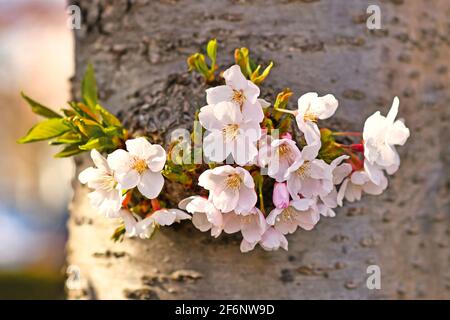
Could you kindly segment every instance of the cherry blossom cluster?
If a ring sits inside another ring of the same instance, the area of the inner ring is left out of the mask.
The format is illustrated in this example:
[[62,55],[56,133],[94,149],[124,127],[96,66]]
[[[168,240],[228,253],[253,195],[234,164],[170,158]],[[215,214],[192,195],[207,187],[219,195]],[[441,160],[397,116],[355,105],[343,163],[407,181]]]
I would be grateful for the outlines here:
[[[274,63],[269,64],[264,71],[249,58],[248,49],[240,48],[235,51],[236,64],[217,75],[216,53],[217,41],[208,42],[207,51],[211,64],[207,64],[204,55],[197,53],[188,58],[188,66],[204,75],[206,83],[214,86],[206,89],[206,105],[199,110],[198,120],[203,136],[201,147],[204,161],[200,163],[178,162],[177,157],[190,160],[190,152],[179,154],[173,152],[180,141],[176,140],[165,149],[144,136],[139,137],[126,130],[118,119],[99,104],[93,67],[89,65],[82,84],[82,102],[69,102],[71,109],[62,109],[62,115],[23,95],[35,113],[47,118],[32,128],[19,142],[26,143],[46,140],[65,147],[55,156],[66,157],[90,150],[94,165],[79,173],[79,181],[92,190],[88,195],[91,205],[107,218],[119,219],[120,223],[112,238],[119,241],[125,235],[129,237],[150,238],[158,228],[190,219],[196,228],[217,238],[223,233],[230,234],[241,233],[242,237],[240,248],[242,252],[252,251],[257,245],[268,251],[288,248],[287,235],[300,230],[311,231],[322,217],[334,217],[336,208],[343,206],[345,200],[351,202],[361,199],[363,193],[379,196],[388,186],[387,175],[393,175],[400,167],[400,158],[395,146],[405,144],[411,133],[402,120],[396,120],[400,101],[396,96],[386,117],[378,111],[366,120],[362,132],[334,131],[325,127],[319,128],[319,123],[333,116],[339,105],[332,93],[321,96],[314,91],[299,96],[296,108],[288,108],[289,98],[294,94],[288,89],[283,90],[272,103],[261,98],[259,85],[269,74]],[[188,197],[176,203],[162,192],[167,181],[181,184]]]
[[178,209],[157,208],[150,216],[143,218],[127,209],[126,194],[135,188],[145,197],[151,199],[156,199],[162,190],[164,183],[164,179],[161,173],[166,161],[166,152],[160,145],[152,144],[144,137],[126,140],[126,150],[120,149],[114,151],[105,158],[95,149],[91,151],[91,157],[95,165],[86,169],[80,173],[79,178],[80,182],[95,190],[88,194],[91,205],[108,218],[121,218],[124,222],[126,234],[131,237],[149,238],[153,233],[156,226],[167,226],[185,219],[191,219],[190,215]]
[[[193,215],[192,222],[201,231],[210,231],[212,236],[217,237],[222,233],[242,232],[241,252],[251,251],[257,243],[266,250],[288,249],[288,243],[285,235],[293,233],[298,229],[311,230],[319,221],[321,216],[334,217],[336,206],[342,206],[344,197],[349,201],[359,200],[363,191],[370,194],[379,194],[388,186],[383,170],[392,175],[399,167],[399,158],[394,146],[404,144],[409,135],[409,131],[400,120],[394,121],[399,107],[397,97],[386,119],[377,112],[366,121],[363,134],[364,144],[357,144],[341,149],[343,154],[328,163],[318,157],[322,146],[321,134],[316,121],[331,118],[338,106],[338,101],[331,93],[321,97],[313,92],[302,95],[298,101],[298,111],[279,110],[293,115],[306,143],[301,148],[288,132],[275,139],[260,125],[264,118],[264,108],[271,104],[258,98],[260,92],[258,87],[244,77],[236,64],[222,74],[226,84],[206,90],[208,104],[200,110],[199,120],[208,133],[204,143],[205,155],[215,162],[221,162],[231,156],[237,166],[223,165],[207,170],[200,175],[198,185],[209,191],[208,198],[194,196],[182,201],[179,206]],[[273,202],[272,209],[266,216],[263,212],[264,207],[256,208],[258,198],[252,173],[245,169],[254,167],[267,168],[268,176],[274,180],[272,195]],[[364,160],[357,157],[352,150],[364,151]]]
[[[198,186],[204,188],[206,195],[194,195],[179,202],[179,209],[162,208],[155,201],[163,188],[164,179],[161,173],[166,163],[166,152],[160,145],[152,144],[144,137],[126,140],[126,149],[115,150],[105,158],[96,150],[92,150],[91,157],[96,165],[81,172],[79,180],[93,190],[89,195],[92,205],[108,217],[123,219],[126,235],[150,238],[156,227],[167,226],[185,219],[191,219],[194,226],[203,232],[210,231],[212,237],[217,237],[223,232],[228,234],[240,232],[242,236],[241,251],[246,252],[254,249],[258,243],[265,250],[289,249],[286,234],[292,234],[299,229],[312,230],[322,217],[335,217],[335,208],[343,205],[343,200],[354,201],[360,199],[363,192],[374,195],[382,194],[388,183],[385,173],[392,174],[399,168],[400,160],[394,145],[403,145],[409,136],[409,131],[401,120],[395,120],[398,110],[399,101],[396,97],[386,118],[377,112],[366,120],[362,134],[353,132],[339,132],[328,134],[329,139],[324,138],[317,121],[330,118],[338,107],[338,102],[332,94],[321,96],[314,92],[307,93],[298,98],[298,110],[277,108],[277,112],[293,116],[302,137],[294,140],[291,132],[285,132],[278,138],[276,128],[267,129],[264,125],[270,103],[259,98],[260,89],[243,75],[239,66],[235,65],[223,72],[224,84],[206,90],[207,105],[201,108],[198,118],[206,133],[203,143],[203,150],[210,167],[198,176]],[[144,198],[152,199],[152,209],[144,218],[127,208],[127,192],[136,188]],[[334,137],[340,136],[359,137],[361,143],[346,145],[335,142]],[[333,143],[333,159],[324,160],[321,151],[324,142],[328,144]],[[271,190],[272,203],[263,205],[267,190]],[[266,169],[267,177],[260,174]],[[263,184],[270,187],[263,190]]]

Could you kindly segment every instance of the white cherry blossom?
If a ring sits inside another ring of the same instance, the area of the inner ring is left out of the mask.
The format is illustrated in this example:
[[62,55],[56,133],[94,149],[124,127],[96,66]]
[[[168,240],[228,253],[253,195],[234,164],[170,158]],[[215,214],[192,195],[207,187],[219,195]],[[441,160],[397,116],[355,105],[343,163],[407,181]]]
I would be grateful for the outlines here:
[[109,165],[115,172],[115,177],[124,189],[130,189],[137,186],[138,190],[146,197],[152,199],[157,197],[163,188],[164,183],[164,179],[161,173],[166,161],[166,152],[160,145],[152,144],[145,138],[141,137],[135,139],[127,140],[126,145],[127,151],[120,149],[115,151],[108,156],[107,161]]
[[385,169],[390,175],[396,172],[400,164],[400,159],[394,145],[403,145],[410,135],[410,131],[401,120],[395,120],[398,112],[399,102],[398,97],[395,97],[391,108],[387,116],[387,117],[382,116],[378,110],[365,121],[363,133],[364,145],[364,155],[366,160],[372,165],[377,165]]
[[182,200],[179,204],[180,209],[185,210],[192,214],[192,222],[196,228],[203,232],[211,230],[211,236],[218,237],[221,233],[223,229],[223,214],[219,210],[215,208],[211,201],[207,199],[200,196],[193,196]]
[[113,170],[109,166],[106,160],[96,149],[91,151],[91,157],[96,167],[90,167],[86,169],[79,174],[79,181],[83,184],[87,184],[88,187],[95,190],[88,194],[88,197],[92,206],[107,217],[117,217],[122,204],[123,197],[122,196],[122,187],[115,178]]
[[263,107],[267,107],[268,103],[261,99],[258,99],[260,92],[259,88],[252,82],[246,79],[238,65],[233,65],[222,74],[225,80],[225,85],[217,86],[206,90],[207,97],[206,97],[208,105],[214,105],[224,101],[232,103],[243,112],[243,117],[247,120],[255,121],[258,123],[262,122],[264,118]]
[[143,219],[127,210],[121,210],[120,213],[125,225],[126,235],[129,237],[138,237],[142,239],[147,239],[151,237],[155,230],[157,226],[169,226],[176,222],[178,223],[182,220],[191,219],[190,215],[183,211],[178,209],[170,209],[165,208],[157,210],[147,217]]
[[270,158],[271,150],[271,144],[273,140],[272,136],[268,134],[267,129],[261,129],[261,136],[258,142],[258,154],[256,158],[254,160],[252,164],[256,165],[262,168],[267,167]]
[[310,92],[301,96],[298,100],[298,110],[296,113],[296,121],[299,128],[304,134],[308,145],[307,149],[312,149],[311,151],[307,151],[313,153],[318,152],[321,146],[320,135],[321,137],[320,131],[316,123],[319,120],[329,119],[335,112],[338,106],[338,102],[334,96],[330,94],[321,97],[320,98],[316,92]]
[[299,226],[305,230],[311,230],[316,225],[320,218],[320,214],[317,210],[315,200],[304,198],[297,200],[293,200],[287,208],[274,208],[266,218],[268,224],[272,226],[283,234],[294,233]]
[[346,154],[333,160],[330,166],[332,170],[332,174],[333,176],[332,181],[334,186],[331,192],[325,195],[319,195],[316,199],[316,204],[318,211],[322,216],[329,217],[334,217],[336,214],[334,210],[338,205],[338,194],[337,190],[335,186],[341,184],[343,180],[349,176],[352,171],[352,166],[348,163],[340,163],[344,160],[350,158]]
[[203,149],[207,158],[216,162],[222,162],[231,154],[235,162],[239,165],[244,165],[251,161],[257,156],[258,152],[256,145],[261,136],[261,129],[259,123],[253,120],[246,120],[240,110],[233,103],[227,102],[221,102],[215,105],[208,105],[200,109],[199,120],[203,127],[208,130],[207,135],[203,142]]
[[296,144],[292,139],[284,138],[282,139],[274,139],[271,144],[271,150],[267,161],[268,165],[268,175],[273,178],[278,182],[282,182],[286,180],[285,176],[289,167],[301,157],[301,153]]
[[257,196],[255,190],[255,184],[252,177],[248,171],[240,167],[235,168],[229,165],[226,165],[207,170],[200,175],[198,185],[203,187],[210,192],[209,196],[212,202],[217,209],[224,213],[226,213],[234,210],[237,214],[245,214],[251,211],[257,201]]
[[341,206],[343,205],[343,200],[344,198],[350,202],[352,202],[360,200],[363,192],[373,195],[378,195],[382,193],[387,187],[388,181],[383,172],[380,168],[372,167],[372,169],[376,174],[378,181],[376,182],[373,181],[370,176],[365,169],[353,172],[349,178],[347,178],[343,181],[338,193],[337,199],[337,203]]

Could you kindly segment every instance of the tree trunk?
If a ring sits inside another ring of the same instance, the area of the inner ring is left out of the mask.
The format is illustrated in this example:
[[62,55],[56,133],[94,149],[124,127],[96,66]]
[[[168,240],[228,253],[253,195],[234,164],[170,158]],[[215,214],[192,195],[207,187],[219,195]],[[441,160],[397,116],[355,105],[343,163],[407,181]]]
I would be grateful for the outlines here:
[[[336,116],[325,124],[341,129],[361,130],[365,119],[377,109],[386,114],[395,95],[401,97],[400,111],[411,131],[411,136],[405,147],[399,147],[403,166],[390,180],[390,186],[382,196],[365,196],[361,202],[339,209],[336,218],[324,218],[312,232],[298,231],[289,237],[289,251],[266,252],[258,248],[247,254],[239,253],[239,237],[226,235],[214,239],[185,223],[175,228],[161,229],[152,240],[126,239],[120,244],[109,240],[118,222],[103,218],[91,209],[86,198],[87,189],[74,180],[74,196],[69,224],[68,263],[80,268],[83,290],[68,290],[69,298],[121,299],[125,298],[150,299],[246,298],[255,299],[345,299],[450,298],[450,246],[449,174],[450,156],[448,146],[449,110],[450,4],[447,0],[433,1],[380,1],[382,30],[370,31],[366,26],[367,1],[309,1],[200,1],[154,0],[102,1],[75,1],[83,10],[82,29],[76,31],[76,74],[73,80],[73,92],[77,96],[81,76],[88,62],[92,62],[96,70],[101,99],[109,109],[119,114],[128,128],[152,134],[157,131],[165,133],[191,123],[194,111],[205,104],[204,86],[199,78],[186,72],[186,57],[203,48],[209,38],[217,38],[219,42],[219,64],[231,65],[234,48],[245,46],[250,48],[252,55],[262,62],[275,61],[276,65],[261,92],[273,102],[277,91],[289,86],[295,93],[292,105],[301,94],[310,91],[335,94],[341,103]],[[368,265],[379,265],[381,269],[381,290],[369,290],[366,285]],[[89,164],[86,157],[77,160],[78,170]],[[175,197],[179,191],[165,189]]]

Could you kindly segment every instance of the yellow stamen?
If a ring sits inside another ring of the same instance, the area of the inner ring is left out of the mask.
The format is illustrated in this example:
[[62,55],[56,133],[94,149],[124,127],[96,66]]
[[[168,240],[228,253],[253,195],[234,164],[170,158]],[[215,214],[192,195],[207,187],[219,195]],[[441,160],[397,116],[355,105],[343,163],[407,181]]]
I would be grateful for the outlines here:
[[252,221],[252,214],[248,214],[250,215],[242,216],[241,217],[241,223],[244,224],[250,224]]
[[237,174],[231,174],[225,179],[225,183],[227,188],[235,190],[239,188],[242,181],[241,180],[240,176]]
[[117,183],[113,176],[108,174],[106,174],[101,177],[101,178],[97,180],[97,182],[99,185],[100,189],[107,191],[111,191],[116,187]]
[[303,118],[304,116],[304,121],[306,121],[317,122],[318,118],[318,116],[313,112],[309,110],[311,108],[307,107],[309,108],[305,111]]
[[239,126],[236,124],[229,124],[223,128],[222,131],[224,136],[226,140],[235,140],[238,135],[239,130]]
[[289,155],[291,153],[290,146],[286,144],[281,144],[278,149],[278,152],[281,157],[283,157]]
[[233,90],[233,92],[232,101],[236,103],[237,104],[242,107],[243,104],[246,98],[242,90]]
[[133,163],[132,166],[132,168],[138,172],[139,174],[143,174],[148,168],[146,161],[138,158],[136,158]]
[[285,222],[289,222],[293,221],[296,217],[297,213],[296,210],[291,207],[287,207],[287,208],[283,210],[281,214],[277,217],[277,221],[279,222],[281,221]]
[[302,179],[303,179],[309,176],[309,173],[311,165],[310,165],[309,161],[305,161],[296,171],[297,175]]

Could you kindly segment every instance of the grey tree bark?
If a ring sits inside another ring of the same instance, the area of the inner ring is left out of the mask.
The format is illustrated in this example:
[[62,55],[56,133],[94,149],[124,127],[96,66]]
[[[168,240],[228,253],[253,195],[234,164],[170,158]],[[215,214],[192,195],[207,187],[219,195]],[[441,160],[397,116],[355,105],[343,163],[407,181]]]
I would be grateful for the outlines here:
[[[129,128],[149,133],[165,132],[190,123],[195,109],[203,105],[205,96],[201,82],[196,76],[186,73],[185,58],[203,47],[208,39],[216,37],[220,44],[219,63],[230,64],[234,48],[245,46],[261,61],[275,60],[276,66],[261,93],[273,101],[277,91],[289,86],[295,93],[294,102],[300,94],[310,91],[335,94],[340,102],[337,114],[328,124],[340,129],[361,130],[365,119],[377,109],[387,112],[395,94],[401,98],[400,117],[404,117],[412,133],[407,145],[399,149],[402,160],[401,170],[390,180],[389,189],[381,196],[365,196],[361,202],[347,205],[338,211],[337,217],[325,219],[311,232],[301,231],[289,236],[289,251],[266,252],[259,249],[247,254],[240,254],[238,237],[222,235],[219,239],[212,239],[186,223],[176,228],[164,229],[151,240],[126,239],[123,243],[113,243],[109,238],[118,223],[103,218],[91,209],[86,198],[87,190],[74,180],[74,194],[68,226],[70,235],[67,247],[68,264],[79,266],[84,285],[82,290],[68,290],[68,298],[121,299],[273,298],[280,299],[345,299],[450,298],[450,246],[449,174],[450,156],[448,146],[449,118],[450,2],[445,0],[427,1],[377,1],[381,11],[381,30],[370,31],[366,26],[366,8],[374,1],[290,0],[207,1],[157,0],[97,1],[75,1],[83,10],[82,29],[75,31],[76,47],[76,73],[73,79],[73,93],[77,94],[81,76],[87,63],[92,62],[96,69],[101,99],[109,109],[119,114]],[[380,265],[382,282],[381,291],[366,288],[367,266]],[[88,160],[79,158],[77,162],[78,170],[87,165]],[[179,190],[164,191],[176,197]]]

